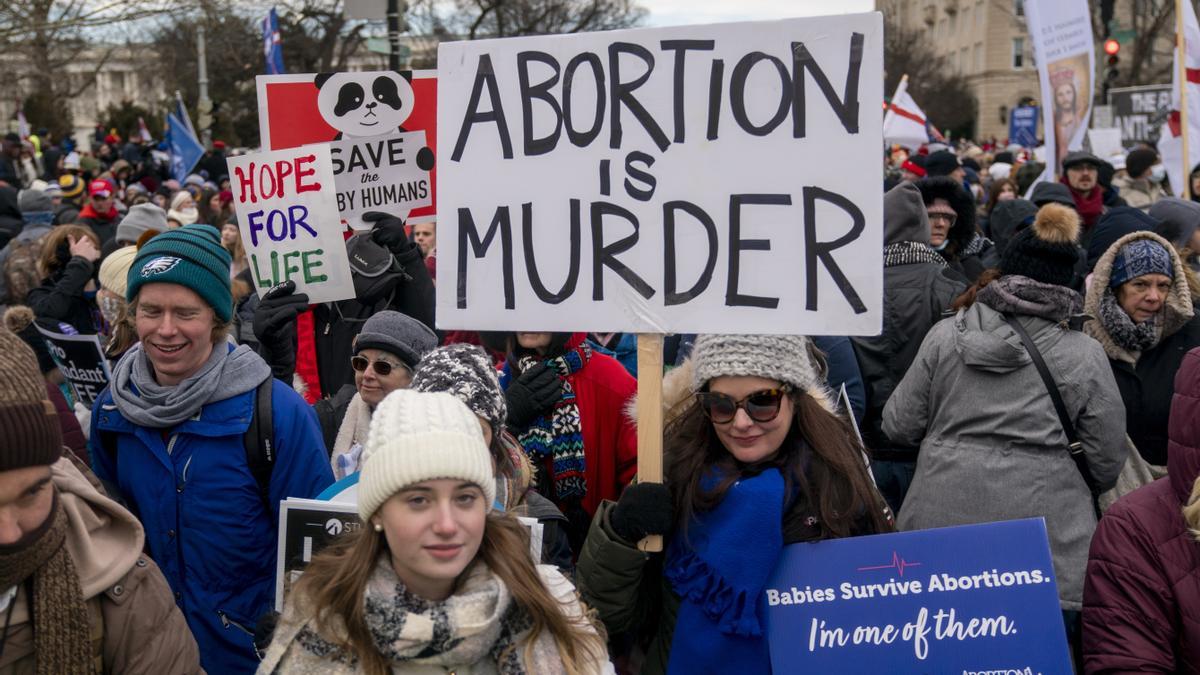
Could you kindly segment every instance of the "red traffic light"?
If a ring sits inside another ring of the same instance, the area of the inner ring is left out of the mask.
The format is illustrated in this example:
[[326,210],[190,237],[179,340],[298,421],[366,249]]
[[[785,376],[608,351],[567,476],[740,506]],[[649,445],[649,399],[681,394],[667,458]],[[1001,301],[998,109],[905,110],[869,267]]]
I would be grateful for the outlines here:
[[1104,52],[1111,56],[1116,55],[1120,50],[1120,43],[1115,39],[1107,39],[1104,44]]

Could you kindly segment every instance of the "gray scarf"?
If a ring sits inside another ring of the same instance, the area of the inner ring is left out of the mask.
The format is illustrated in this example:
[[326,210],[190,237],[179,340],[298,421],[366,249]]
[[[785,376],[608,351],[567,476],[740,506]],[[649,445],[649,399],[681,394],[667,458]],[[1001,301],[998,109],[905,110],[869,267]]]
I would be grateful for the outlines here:
[[1064,286],[1039,282],[1031,278],[1014,274],[1001,277],[979,290],[976,300],[1001,313],[1041,317],[1056,322],[1061,322],[1082,311],[1083,299],[1079,293]]
[[1121,308],[1112,290],[1106,289],[1101,298],[1098,311],[1099,319],[1105,330],[1116,344],[1127,351],[1136,353],[1148,350],[1155,346],[1159,340],[1159,331],[1157,320],[1161,314],[1145,322],[1137,323]]
[[228,399],[254,389],[271,375],[270,367],[245,344],[230,350],[227,343],[215,345],[210,356],[197,373],[174,386],[161,386],[155,379],[152,367],[139,342],[121,358],[114,369],[112,391],[115,404],[122,415],[136,425],[158,429],[170,428],[196,416],[205,404]]

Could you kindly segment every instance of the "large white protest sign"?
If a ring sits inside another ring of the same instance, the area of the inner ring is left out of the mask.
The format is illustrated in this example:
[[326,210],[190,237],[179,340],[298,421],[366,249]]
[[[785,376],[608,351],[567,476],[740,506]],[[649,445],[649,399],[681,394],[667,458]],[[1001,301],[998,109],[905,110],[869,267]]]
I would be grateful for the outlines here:
[[[419,167],[416,158],[421,151],[426,151],[424,130],[366,138],[351,138],[330,143],[337,195],[337,207],[342,217],[351,228],[368,231],[374,224],[362,221],[361,214],[376,211],[405,216],[415,209],[433,204],[429,170]],[[432,153],[428,153],[429,161],[432,162]]]
[[872,13],[775,21],[449,43],[439,45],[438,130],[439,166],[438,327],[508,330],[876,334],[882,322],[882,196],[878,175],[882,137],[882,17]]
[[312,303],[342,300],[355,296],[335,195],[333,168],[328,146],[306,146],[298,148],[250,154],[229,159],[231,184],[242,240],[256,287],[261,292],[287,280],[295,281],[298,292],[307,293]]

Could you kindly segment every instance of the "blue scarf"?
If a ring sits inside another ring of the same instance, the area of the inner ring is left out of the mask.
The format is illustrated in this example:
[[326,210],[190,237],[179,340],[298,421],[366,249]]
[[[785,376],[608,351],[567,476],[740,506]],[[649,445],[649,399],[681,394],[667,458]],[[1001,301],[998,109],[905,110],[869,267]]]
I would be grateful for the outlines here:
[[[784,480],[778,469],[769,469],[758,475],[740,479],[731,486],[714,510],[694,515],[686,533],[678,532],[668,548],[664,575],[682,599],[671,646],[667,675],[743,672],[748,673],[771,673],[768,644],[765,638],[762,593],[783,547],[782,522],[785,498]],[[710,490],[720,482],[720,475],[710,471],[701,481],[701,489]]]

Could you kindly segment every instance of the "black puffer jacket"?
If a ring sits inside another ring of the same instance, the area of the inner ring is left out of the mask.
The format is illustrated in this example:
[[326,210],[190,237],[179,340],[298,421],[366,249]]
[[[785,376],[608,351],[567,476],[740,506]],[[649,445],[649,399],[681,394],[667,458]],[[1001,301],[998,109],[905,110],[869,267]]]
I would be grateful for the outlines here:
[[957,218],[948,233],[945,246],[939,253],[948,262],[950,267],[969,283],[973,283],[985,269],[998,264],[998,253],[994,246],[986,245],[981,251],[971,254],[966,253],[977,234],[975,205],[971,196],[957,180],[944,176],[922,178],[913,184],[919,189],[924,206],[928,206],[937,198],[945,199],[956,212]]
[[318,373],[322,391],[327,395],[335,394],[344,384],[354,384],[354,374],[350,364],[353,342],[368,318],[382,310],[395,310],[420,321],[432,329],[434,325],[435,290],[434,285],[417,246],[408,241],[392,251],[395,262],[390,269],[377,277],[370,278],[354,273],[356,299],[317,305],[312,309]]
[[[901,184],[886,194],[884,200],[884,222],[885,244],[891,246],[885,256],[884,283],[884,317],[882,333],[877,336],[852,338],[866,391],[867,403],[862,428],[865,443],[878,459],[912,461],[916,459],[917,447],[897,446],[882,431],[882,412],[892,392],[909,368],[927,332],[942,316],[956,296],[965,290],[966,286],[929,247],[929,223],[920,193],[912,184]],[[907,256],[895,249],[904,242],[911,242]]]
[[42,285],[30,290],[26,301],[39,320],[48,323],[65,323],[70,325],[81,334],[97,334],[93,311],[97,308],[94,301],[85,295],[85,287],[92,278],[95,270],[93,263],[79,256],[72,256],[62,269],[43,280]]

